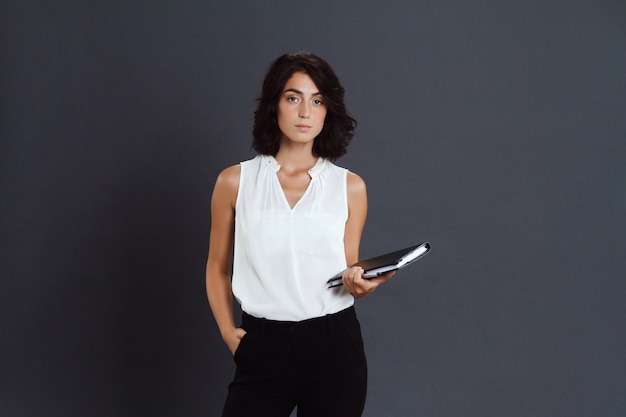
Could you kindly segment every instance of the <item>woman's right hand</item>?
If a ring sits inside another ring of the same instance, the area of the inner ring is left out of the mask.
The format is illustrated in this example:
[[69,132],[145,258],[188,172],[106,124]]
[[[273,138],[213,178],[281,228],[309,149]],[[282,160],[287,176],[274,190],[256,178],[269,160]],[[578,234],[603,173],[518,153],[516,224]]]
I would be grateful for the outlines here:
[[242,328],[234,328],[222,336],[224,340],[232,354],[234,355],[243,337],[247,332]]

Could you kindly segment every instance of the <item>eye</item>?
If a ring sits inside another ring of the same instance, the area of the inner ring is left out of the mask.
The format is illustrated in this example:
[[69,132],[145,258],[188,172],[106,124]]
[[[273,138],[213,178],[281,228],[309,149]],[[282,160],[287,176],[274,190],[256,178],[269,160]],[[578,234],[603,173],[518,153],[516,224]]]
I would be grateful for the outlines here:
[[324,105],[324,102],[320,99],[316,99],[313,101],[315,105],[320,106]]
[[294,96],[290,96],[289,98],[288,96],[286,100],[291,103],[297,103],[299,99],[297,98],[299,97]]

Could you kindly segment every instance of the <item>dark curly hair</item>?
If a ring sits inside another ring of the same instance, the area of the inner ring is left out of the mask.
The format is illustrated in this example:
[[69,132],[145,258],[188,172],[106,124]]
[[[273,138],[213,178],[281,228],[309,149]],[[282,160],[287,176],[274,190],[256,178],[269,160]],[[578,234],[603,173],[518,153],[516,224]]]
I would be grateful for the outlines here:
[[329,64],[318,56],[305,52],[296,52],[283,55],[276,59],[270,67],[264,79],[261,96],[258,100],[258,106],[254,114],[253,142],[252,147],[257,153],[275,156],[279,149],[281,133],[278,126],[276,108],[283,91],[284,86],[295,72],[304,72],[311,78],[321,93],[327,108],[327,112],[322,131],[314,140],[313,151],[315,155],[333,161],[345,154],[349,143],[353,136],[356,122],[347,112],[344,102],[344,94],[345,90]]

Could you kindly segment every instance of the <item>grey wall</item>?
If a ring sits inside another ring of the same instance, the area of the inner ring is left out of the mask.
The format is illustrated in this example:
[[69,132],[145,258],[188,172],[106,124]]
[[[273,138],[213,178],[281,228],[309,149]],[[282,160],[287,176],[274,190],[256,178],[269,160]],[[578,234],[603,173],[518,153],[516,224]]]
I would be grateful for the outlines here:
[[221,168],[250,157],[251,118],[261,78],[272,59],[289,50],[310,50],[331,61],[347,89],[347,104],[360,124],[349,154],[338,162],[363,176],[369,185],[370,213],[362,247],[363,257],[427,239],[433,252],[358,304],[370,365],[370,387],[365,416],[622,416],[626,414],[626,284],[626,166],[626,7],[622,1],[440,1],[263,2],[151,1],[140,2],[10,1],[0,2],[0,234],[0,413],[4,416],[218,416],[234,366],[213,322],[204,294],[204,270],[210,221],[209,202],[214,179]]

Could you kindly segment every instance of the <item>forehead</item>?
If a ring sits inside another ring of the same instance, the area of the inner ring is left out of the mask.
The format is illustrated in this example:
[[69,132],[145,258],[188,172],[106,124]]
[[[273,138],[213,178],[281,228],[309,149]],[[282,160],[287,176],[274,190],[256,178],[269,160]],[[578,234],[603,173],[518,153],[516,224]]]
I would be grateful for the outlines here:
[[314,82],[309,75],[303,72],[295,72],[287,81],[283,89],[283,92],[290,91],[300,92],[310,94],[320,94],[318,88]]

